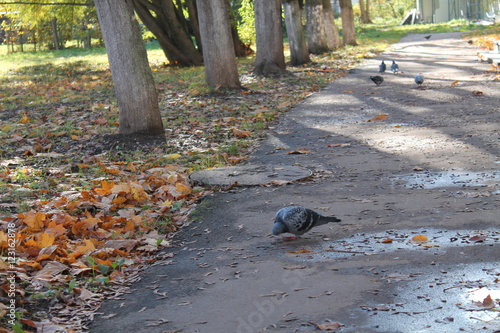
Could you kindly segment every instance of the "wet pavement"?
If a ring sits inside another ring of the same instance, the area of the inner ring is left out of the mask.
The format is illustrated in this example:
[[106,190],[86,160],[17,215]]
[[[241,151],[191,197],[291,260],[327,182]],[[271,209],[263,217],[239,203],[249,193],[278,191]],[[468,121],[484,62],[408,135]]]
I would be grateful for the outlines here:
[[[336,81],[284,115],[250,158],[249,166],[265,165],[277,168],[297,167],[313,174],[302,181],[269,183],[265,186],[243,186],[207,197],[192,214],[192,221],[173,238],[173,246],[160,254],[158,262],[143,272],[128,294],[118,296],[104,304],[90,331],[159,332],[313,332],[329,330],[339,332],[495,332],[500,330],[499,306],[500,274],[499,194],[500,84],[487,72],[489,65],[478,62],[475,48],[456,34],[435,34],[428,42],[420,35],[410,35],[377,59],[369,60],[346,77]],[[287,242],[271,235],[272,220],[277,209],[293,204],[299,204],[342,219],[341,223],[321,226],[294,241]],[[377,87],[368,78],[376,72],[381,59],[398,61],[402,74],[387,73],[383,84]],[[416,87],[412,76],[422,72],[426,79],[422,88]],[[303,154],[287,154],[300,149]]]

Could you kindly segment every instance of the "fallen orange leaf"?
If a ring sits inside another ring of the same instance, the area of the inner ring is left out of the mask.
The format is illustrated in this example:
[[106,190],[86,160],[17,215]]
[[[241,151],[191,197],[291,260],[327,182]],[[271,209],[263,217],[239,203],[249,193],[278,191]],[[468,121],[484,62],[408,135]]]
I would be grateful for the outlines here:
[[287,153],[290,154],[306,154],[311,152],[307,149],[303,148],[300,148],[298,149]]
[[377,116],[368,120],[368,122],[377,121],[383,121],[387,119],[388,118],[387,114],[381,114]]
[[23,114],[22,118],[19,121],[19,123],[24,124],[28,123],[32,120],[26,115],[28,114]]
[[106,180],[102,180],[101,183],[101,188],[95,188],[94,190],[97,194],[102,195],[108,195],[112,193],[112,191],[111,191],[115,185],[113,182],[109,182]]
[[411,240],[416,243],[424,243],[428,241],[428,238],[424,235],[417,235],[413,237],[412,238]]
[[90,239],[86,239],[82,241],[84,241],[84,245],[78,246],[76,249],[78,250],[76,251],[84,254],[95,250],[96,249],[94,244]]
[[302,250],[294,251],[286,251],[289,253],[299,254],[300,253],[311,253],[312,251],[305,249],[300,249]]
[[24,214],[19,214],[22,219],[23,223],[25,223],[29,227],[34,230],[41,230],[44,225],[44,221],[48,218],[47,217],[46,215],[40,212],[35,212],[31,211]]
[[233,134],[238,137],[245,138],[243,137],[248,137],[252,135],[253,134],[249,131],[242,130],[234,128],[233,130]]
[[54,243],[55,237],[54,235],[46,232],[44,232],[38,236],[38,245],[40,248],[44,248],[50,246]]

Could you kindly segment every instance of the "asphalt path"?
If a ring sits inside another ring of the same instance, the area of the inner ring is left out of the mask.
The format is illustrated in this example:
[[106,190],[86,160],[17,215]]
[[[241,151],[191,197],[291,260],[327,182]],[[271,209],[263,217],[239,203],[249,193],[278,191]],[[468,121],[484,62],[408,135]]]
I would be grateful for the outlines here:
[[[171,247],[159,254],[159,261],[143,272],[127,293],[104,303],[90,328],[89,332],[313,332],[330,329],[339,332],[494,332],[500,330],[498,311],[500,240],[499,225],[500,173],[499,138],[500,90],[489,65],[478,61],[477,47],[460,38],[460,33],[434,34],[428,41],[421,35],[408,36],[375,59],[368,60],[345,77],[334,82],[282,116],[269,135],[253,152],[249,163],[276,167],[295,166],[312,170],[312,177],[285,185],[245,186],[207,197],[191,215],[192,221],[175,236]],[[293,242],[271,235],[272,220],[277,209],[296,203],[341,218],[343,222],[321,226]],[[400,66],[400,74],[384,73],[384,83],[377,87],[368,77],[377,74],[381,59],[390,65],[394,59]],[[426,79],[420,88],[412,78],[421,72]],[[301,148],[304,154],[288,154]]]

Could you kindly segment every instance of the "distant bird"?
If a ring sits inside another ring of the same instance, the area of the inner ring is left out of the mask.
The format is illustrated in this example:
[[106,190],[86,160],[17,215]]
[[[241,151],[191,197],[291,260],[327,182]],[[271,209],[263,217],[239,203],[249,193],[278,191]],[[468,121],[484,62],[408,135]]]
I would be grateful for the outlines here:
[[277,211],[272,231],[275,236],[284,233],[290,233],[296,235],[302,235],[310,230],[314,227],[332,222],[340,222],[341,220],[332,216],[323,216],[312,210],[301,206],[288,206]]
[[382,76],[370,76],[370,79],[378,86],[383,83],[384,79]]
[[392,62],[391,69],[394,74],[397,74],[399,72],[399,68],[398,64],[395,64],[397,63],[393,60]]
[[427,41],[428,40],[430,39],[432,35],[429,35],[424,37]]
[[379,66],[379,73],[384,73],[386,70],[386,65],[384,61],[383,60]]
[[415,83],[419,86],[421,86],[423,84],[424,80],[424,76],[421,74],[419,74],[414,77]]

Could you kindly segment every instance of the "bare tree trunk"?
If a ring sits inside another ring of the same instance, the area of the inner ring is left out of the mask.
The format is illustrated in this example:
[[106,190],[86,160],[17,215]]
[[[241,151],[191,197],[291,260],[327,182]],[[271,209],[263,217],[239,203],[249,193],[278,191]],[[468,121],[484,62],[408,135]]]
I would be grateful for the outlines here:
[[356,38],[355,28],[354,23],[354,16],[353,11],[352,4],[351,0],[339,0],[339,2],[341,9],[342,29],[342,33],[344,45],[353,45],[353,46],[357,45]]
[[370,1],[372,0],[365,0],[365,9],[367,17],[367,21],[369,21],[366,23],[373,23],[371,19],[370,12]]
[[54,49],[57,50],[61,49],[60,48],[60,41],[58,32],[57,27],[57,20],[58,19],[54,18],[49,22],[51,23],[52,37],[54,45]]
[[255,16],[256,38],[257,52],[255,66],[253,72],[257,75],[280,75],[284,73],[286,68],[284,55],[283,36],[281,26],[281,0],[255,0],[254,5]]
[[229,8],[227,0],[214,0],[210,1],[204,0],[197,0],[201,39],[204,46],[203,56],[205,67],[206,82],[210,86],[215,89],[221,88],[226,89],[241,89],[236,62],[229,18]]
[[307,0],[305,5],[306,9],[307,29],[308,41],[309,49],[310,53],[315,54],[321,54],[329,51],[329,49],[326,38],[322,0]]
[[336,50],[343,47],[342,41],[340,37],[339,32],[334,19],[334,14],[331,5],[330,0],[322,0],[324,17],[325,29],[326,39],[329,50]]
[[145,47],[141,37],[140,28],[134,14],[130,0],[94,0],[108,56],[114,84],[114,88],[120,113],[120,119],[119,130],[120,134],[160,135],[164,133],[155,85],[148,61]]
[[360,9],[361,15],[361,22],[364,24],[368,24],[372,23],[370,16],[369,9],[369,0],[359,0]]
[[310,61],[309,51],[305,34],[302,23],[302,15],[298,0],[284,0],[283,4],[285,16],[285,21],[288,37],[291,56],[291,66],[297,66],[306,63]]

